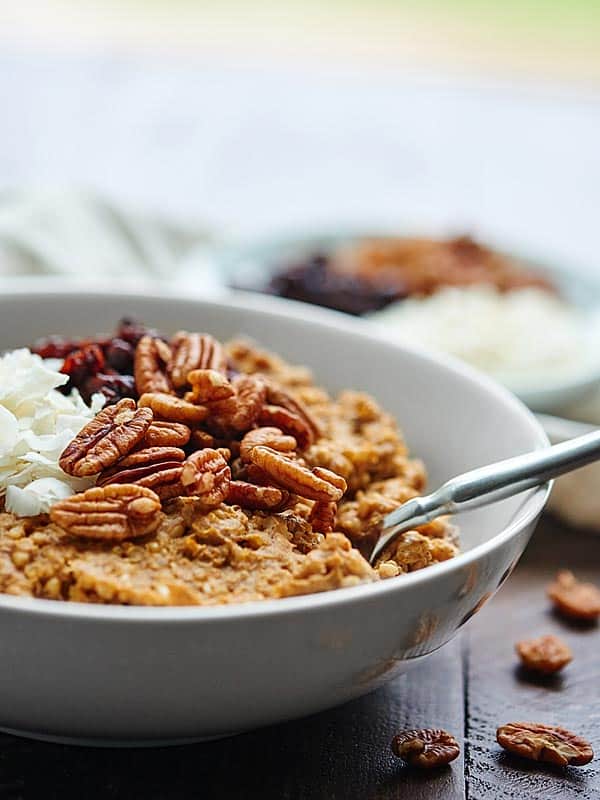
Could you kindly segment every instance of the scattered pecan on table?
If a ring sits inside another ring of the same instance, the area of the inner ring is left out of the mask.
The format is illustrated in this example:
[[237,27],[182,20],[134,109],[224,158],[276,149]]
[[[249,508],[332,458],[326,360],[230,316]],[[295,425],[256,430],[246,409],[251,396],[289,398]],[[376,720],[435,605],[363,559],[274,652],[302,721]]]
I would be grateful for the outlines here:
[[571,649],[560,639],[553,635],[547,635],[534,639],[521,641],[514,645],[524,667],[529,670],[543,674],[552,674],[558,672],[571,662],[573,657]]
[[430,769],[447,765],[458,757],[460,753],[460,747],[454,736],[442,729],[405,730],[392,739],[392,752],[412,766],[424,769]]
[[524,722],[514,722],[498,727],[496,735],[497,741],[503,748],[514,754],[526,759],[554,764],[563,767],[568,765],[581,766],[590,762],[594,754],[591,746],[587,741],[562,727],[538,723]]
[[576,579],[572,572],[564,570],[558,573],[554,582],[548,586],[547,593],[557,611],[564,616],[573,619],[585,621],[594,621],[600,617],[600,588],[593,584],[581,582]]

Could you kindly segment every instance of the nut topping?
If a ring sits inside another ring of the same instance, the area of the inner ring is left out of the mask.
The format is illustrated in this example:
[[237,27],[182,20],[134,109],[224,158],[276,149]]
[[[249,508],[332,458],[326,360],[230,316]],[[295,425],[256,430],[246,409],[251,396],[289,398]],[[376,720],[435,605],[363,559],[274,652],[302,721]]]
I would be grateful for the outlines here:
[[262,427],[250,431],[243,437],[240,448],[240,454],[242,461],[250,461],[251,451],[253,447],[262,445],[279,452],[293,452],[297,447],[296,439],[292,436],[284,435],[280,429],[275,427]]
[[229,487],[229,491],[225,502],[231,505],[237,505],[250,510],[257,510],[273,512],[281,509],[285,506],[290,494],[286,491],[277,487],[257,485],[243,481],[231,481]]
[[225,400],[235,395],[235,391],[233,387],[226,376],[220,372],[210,369],[195,369],[188,373],[187,379],[193,390],[189,393],[189,401],[200,404],[210,402]]
[[182,471],[182,463],[186,457],[184,451],[178,448],[170,447],[153,447],[135,451],[120,461],[112,468],[101,474],[97,482],[98,487],[110,484],[135,484],[153,489],[160,497],[165,487],[170,487],[180,479]]
[[66,532],[74,536],[116,541],[143,536],[155,531],[161,520],[161,503],[157,495],[149,489],[135,485],[121,484],[102,487],[95,487],[54,504],[49,512],[51,520]]
[[305,420],[300,415],[289,410],[281,406],[271,405],[266,405],[262,408],[258,420],[259,425],[271,426],[275,426],[296,439],[298,447],[303,450],[310,446],[314,440],[314,436],[313,432]]
[[161,393],[145,393],[140,398],[138,402],[140,407],[148,407],[152,409],[154,415],[166,421],[182,423],[189,425],[196,425],[203,421],[208,415],[208,409],[202,406],[192,404],[180,398],[173,395]]
[[568,765],[581,766],[590,762],[594,756],[592,748],[588,742],[580,737],[561,727],[538,723],[516,722],[500,726],[497,730],[496,737],[498,742],[502,747],[510,752],[527,759],[550,763],[563,767]]
[[138,394],[150,392],[172,393],[172,388],[166,374],[165,367],[166,361],[170,356],[170,350],[167,344],[159,339],[146,335],[141,338],[136,347],[134,361],[134,371],[135,383]]
[[60,467],[68,474],[80,477],[92,476],[110,467],[136,447],[143,439],[152,421],[152,411],[148,408],[136,409],[135,400],[126,398],[102,410],[87,424],[64,450],[59,460]]
[[551,674],[559,671],[572,660],[572,653],[569,647],[557,637],[553,635],[547,635],[536,639],[519,641],[516,645],[516,650],[523,664],[527,669],[544,674]]
[[261,446],[256,446],[251,449],[250,454],[251,461],[267,473],[276,484],[292,492],[308,499],[326,502],[332,501],[336,502],[340,500],[346,489],[346,483],[344,479],[328,470],[321,468],[315,468],[311,471],[300,464],[267,447]]
[[144,445],[148,447],[182,447],[187,444],[190,439],[191,433],[189,428],[185,424],[164,421],[154,420],[151,424],[146,433],[144,439]]
[[330,501],[331,502],[316,501],[311,511],[309,517],[309,522],[311,523],[313,530],[324,534],[332,532],[334,530],[337,511],[337,503]]
[[302,418],[312,434],[312,441],[308,443],[310,444],[321,436],[321,430],[318,423],[304,405],[283,388],[273,381],[269,380],[267,386],[267,400],[269,404],[282,407]]
[[547,588],[548,596],[553,602],[557,611],[563,615],[572,619],[592,621],[597,619],[600,615],[600,588],[590,583],[580,583],[570,571],[564,570],[557,574],[555,581]]
[[395,736],[392,741],[392,752],[412,766],[420,768],[429,769],[444,766],[457,758],[460,753],[460,746],[454,737],[443,729],[422,729],[418,730],[406,730]]
[[238,375],[232,382],[235,392],[235,396],[225,400],[212,403],[210,407],[211,415],[208,421],[212,430],[218,435],[223,435],[244,433],[253,427],[258,418],[266,398],[266,384],[260,377],[252,375]]
[[231,476],[231,471],[229,466],[221,453],[213,449],[207,448],[193,453],[184,464],[181,476],[181,484],[183,488],[183,493],[200,499],[205,508],[216,508],[228,496]]
[[191,333],[181,331],[174,336],[172,341],[173,355],[169,368],[170,377],[175,388],[182,388],[187,384],[189,373],[195,370],[212,370],[220,372],[225,372],[225,358],[221,344],[209,334]]

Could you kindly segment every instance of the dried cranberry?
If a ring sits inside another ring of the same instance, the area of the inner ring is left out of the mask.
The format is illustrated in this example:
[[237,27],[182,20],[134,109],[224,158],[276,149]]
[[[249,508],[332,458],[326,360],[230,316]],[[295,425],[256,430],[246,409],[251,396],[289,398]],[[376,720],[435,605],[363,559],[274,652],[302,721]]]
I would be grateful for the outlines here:
[[105,365],[105,360],[104,355],[100,347],[96,344],[88,344],[80,349],[73,352],[66,357],[61,369],[62,373],[69,375],[71,385],[79,388],[85,379],[90,376],[95,375],[103,370]]
[[31,351],[43,358],[58,358],[63,359],[74,351],[80,348],[81,342],[78,340],[69,339],[61,336],[50,336],[36,340],[32,347]]
[[362,315],[382,308],[404,295],[397,287],[379,286],[353,275],[342,274],[332,270],[328,256],[321,254],[315,254],[302,263],[292,265],[272,278],[266,291],[279,296],[306,302],[342,311],[355,315]]
[[106,362],[115,370],[119,373],[125,374],[129,374],[133,372],[134,347],[123,339],[115,338],[110,342],[105,351]]
[[89,403],[93,394],[98,393],[102,393],[106,398],[108,404],[112,404],[125,397],[135,397],[135,382],[132,375],[111,375],[103,373],[99,373],[86,379],[81,389],[81,394],[85,402]]

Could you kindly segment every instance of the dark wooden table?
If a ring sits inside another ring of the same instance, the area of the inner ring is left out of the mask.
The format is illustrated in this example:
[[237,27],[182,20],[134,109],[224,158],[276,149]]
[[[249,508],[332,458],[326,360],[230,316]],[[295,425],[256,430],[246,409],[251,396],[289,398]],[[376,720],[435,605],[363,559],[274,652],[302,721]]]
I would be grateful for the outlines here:
[[[531,765],[504,754],[495,741],[495,728],[503,722],[525,720],[560,723],[587,737],[600,755],[600,628],[569,625],[552,614],[543,588],[558,568],[568,566],[584,578],[599,580],[600,539],[570,531],[547,517],[541,523],[522,562],[498,595],[473,619],[461,637],[430,658],[423,666],[372,694],[333,711],[225,740],[183,747],[130,750],[79,748],[46,744],[8,736],[0,737],[0,798],[86,798],[162,800],[166,798],[198,798],[282,800],[390,800],[398,798],[455,800],[590,799],[600,797],[600,758],[583,768],[558,769]],[[402,766],[390,753],[389,742],[395,730],[426,725],[445,726],[462,744],[462,758],[437,774],[418,774]],[[512,646],[517,639],[546,632],[557,633],[570,644],[576,657],[563,676],[533,681],[519,671]]]

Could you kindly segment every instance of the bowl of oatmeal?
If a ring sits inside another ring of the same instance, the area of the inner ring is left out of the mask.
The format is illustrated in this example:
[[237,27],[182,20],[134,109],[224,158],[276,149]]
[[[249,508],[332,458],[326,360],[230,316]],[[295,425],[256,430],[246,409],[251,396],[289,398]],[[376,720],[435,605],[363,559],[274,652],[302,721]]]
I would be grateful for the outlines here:
[[407,532],[372,568],[361,554],[364,538],[381,517],[406,500],[464,470],[546,445],[544,434],[530,413],[511,395],[463,365],[384,341],[359,321],[290,302],[241,293],[226,302],[192,300],[165,294],[89,294],[58,287],[51,292],[6,294],[0,299],[4,355],[0,360],[0,608],[4,636],[0,728],[72,741],[146,743],[220,736],[322,710],[372,690],[448,641],[510,574],[546,501],[547,489],[537,489],[490,507]]
[[505,252],[465,235],[441,238],[388,233],[343,232],[331,235],[283,238],[225,249],[217,256],[232,285],[325,307],[368,319],[388,338],[457,357],[497,379],[518,395],[528,406],[538,411],[554,412],[587,395],[600,385],[600,287],[592,278],[546,264],[540,259]]

